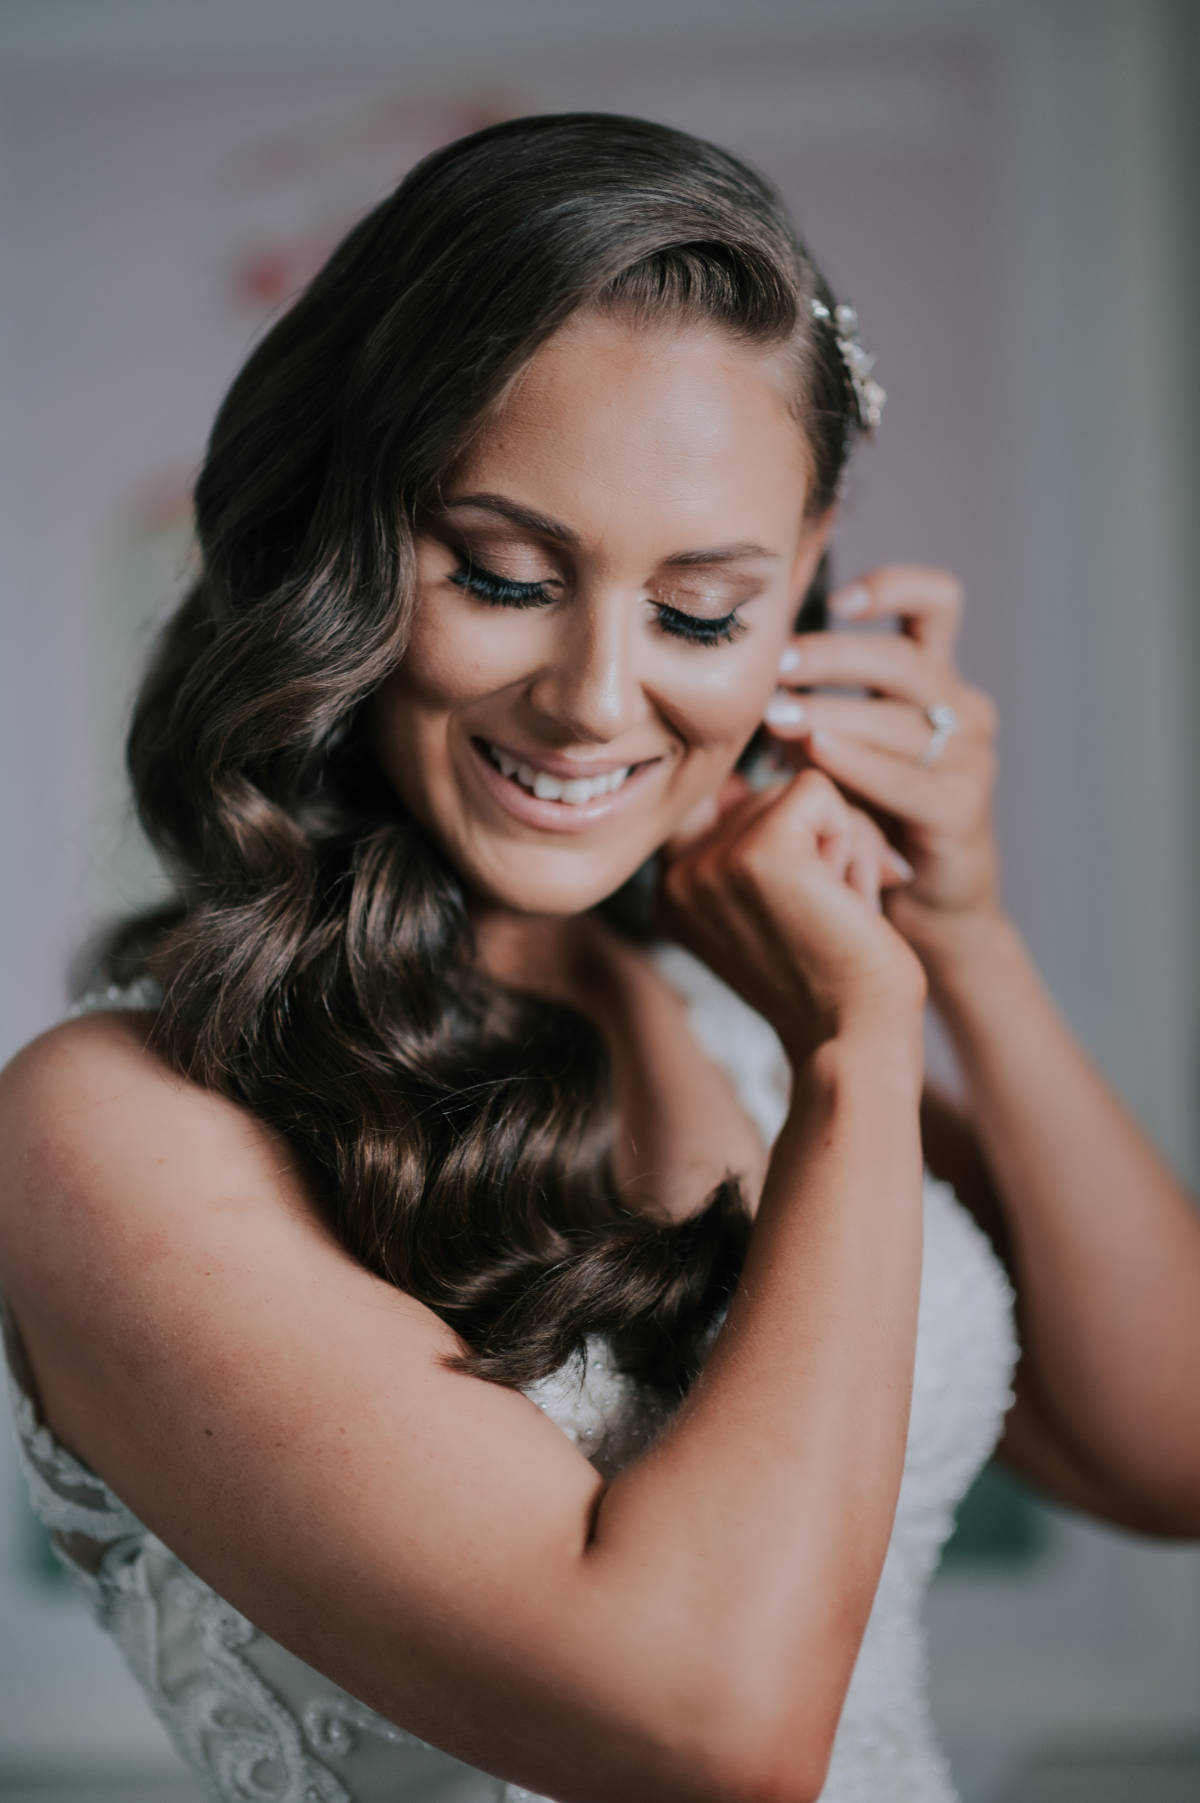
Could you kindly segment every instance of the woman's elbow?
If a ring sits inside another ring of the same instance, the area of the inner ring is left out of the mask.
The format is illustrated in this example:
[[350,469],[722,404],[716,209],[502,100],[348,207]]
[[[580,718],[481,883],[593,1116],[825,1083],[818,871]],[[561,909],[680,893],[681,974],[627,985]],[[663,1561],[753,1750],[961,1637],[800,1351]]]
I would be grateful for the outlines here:
[[834,1724],[817,1725],[809,1714],[797,1711],[793,1697],[787,1710],[773,1714],[758,1695],[751,1704],[725,1695],[705,1712],[700,1746],[693,1741],[693,1769],[696,1779],[696,1803],[816,1803],[824,1789],[831,1759]]
[[720,1764],[711,1774],[712,1783],[706,1788],[706,1803],[817,1803],[827,1779],[831,1749],[822,1749],[819,1755],[808,1745],[791,1744],[776,1748],[765,1746],[727,1750]]

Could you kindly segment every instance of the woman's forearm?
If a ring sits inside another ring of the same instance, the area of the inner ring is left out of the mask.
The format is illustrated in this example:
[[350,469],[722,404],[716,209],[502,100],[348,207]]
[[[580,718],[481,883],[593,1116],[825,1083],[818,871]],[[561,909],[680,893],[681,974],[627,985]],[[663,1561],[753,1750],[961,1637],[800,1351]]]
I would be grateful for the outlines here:
[[682,1623],[720,1656],[723,1698],[731,1672],[748,1733],[785,1733],[798,1746],[831,1743],[890,1537],[907,1435],[921,1271],[922,1164],[918,1121],[921,1077],[919,1018],[856,1044],[833,1040],[796,1072],[791,1112],[774,1148],[745,1268],[712,1355],[672,1424],[649,1451],[608,1485],[598,1510],[590,1556],[608,1586],[623,1567],[634,1583],[650,1640],[657,1626],[667,1647]]
[[1087,1463],[1133,1496],[1200,1525],[1200,1217],[1175,1176],[1069,1032],[1013,923],[997,915],[971,924],[924,959],[934,1001],[953,1039],[968,1088],[970,1114],[1003,1208],[1019,1301],[1022,1361],[1049,1417]]

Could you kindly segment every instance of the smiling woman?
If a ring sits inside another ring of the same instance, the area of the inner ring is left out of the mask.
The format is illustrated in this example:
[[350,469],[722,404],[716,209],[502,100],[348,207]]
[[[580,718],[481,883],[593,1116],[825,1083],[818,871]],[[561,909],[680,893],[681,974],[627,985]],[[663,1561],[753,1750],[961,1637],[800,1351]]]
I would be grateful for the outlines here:
[[[1055,1022],[1000,908],[988,811],[993,710],[952,668],[961,596],[944,572],[889,567],[835,604],[904,621],[895,639],[793,633],[820,577],[846,455],[880,407],[852,328],[765,183],[715,146],[638,119],[573,114],[508,122],[440,150],[360,223],[250,357],[220,409],[195,493],[201,571],[157,649],[135,707],[127,754],[141,819],[176,880],[172,905],[115,933],[82,1011],[26,1048],[0,1079],[0,1275],[18,1425],[34,1506],[185,1757],[224,1803],[484,1803],[539,1794],[567,1803],[954,1803],[926,1708],[919,1604],[959,1501],[1002,1431],[1019,1466],[1081,1505],[1169,1533],[1194,1526],[1200,1489],[1174,1389],[1137,1368],[1149,1323],[1117,1293],[1154,1294],[1159,1348],[1200,1368],[1187,1287],[1200,1288],[1195,1224]],[[934,990],[980,1074],[981,1143],[922,1090],[922,1005]],[[1062,1137],[1083,1136],[1142,1201],[1138,1231],[1094,1236]],[[1015,1393],[1014,1273],[1042,1359]],[[745,779],[765,722],[774,724],[777,781]],[[922,1135],[983,1226],[923,1163]],[[867,687],[865,701],[812,693],[823,681]],[[1046,1105],[1047,1059],[1070,1106]]]
[[[912,1650],[903,1672],[846,1704],[897,1506],[920,1274],[919,964],[879,911],[900,869],[877,826],[812,769],[757,795],[734,772],[759,730],[830,528],[840,473],[862,414],[831,295],[765,185],[716,148],[639,121],[582,116],[518,121],[434,155],[360,225],[253,355],[222,406],[195,495],[203,573],[166,633],[136,708],[128,754],[142,817],[179,883],[176,905],[116,936],[107,970],[149,1014],[94,1013],[32,1046],[5,1079],[8,1123],[57,1120],[18,1160],[31,1208],[8,1217],[0,1246],[35,1498],[184,1749],[225,1797],[494,1794],[462,1761],[563,1799],[834,1798],[879,1764],[872,1738],[887,1721],[930,1800],[947,1792],[917,1699],[916,1618],[892,1601]],[[984,1265],[982,1369],[987,1420],[1000,1408],[1007,1367],[1003,1289]],[[716,984],[720,1050],[700,1041],[705,982]],[[113,1276],[101,1307],[80,1289],[97,1259]],[[117,1599],[133,1570],[148,1612]],[[638,879],[666,868],[654,908]]]
[[581,912],[620,886],[698,802],[717,788],[751,738],[776,687],[780,656],[823,549],[830,517],[806,514],[812,460],[793,411],[794,371],[774,347],[741,343],[703,321],[644,324],[611,304],[582,311],[537,350],[494,408],[417,536],[415,599],[405,657],[372,698],[370,733],[375,756],[407,808],[492,901],[538,914]]

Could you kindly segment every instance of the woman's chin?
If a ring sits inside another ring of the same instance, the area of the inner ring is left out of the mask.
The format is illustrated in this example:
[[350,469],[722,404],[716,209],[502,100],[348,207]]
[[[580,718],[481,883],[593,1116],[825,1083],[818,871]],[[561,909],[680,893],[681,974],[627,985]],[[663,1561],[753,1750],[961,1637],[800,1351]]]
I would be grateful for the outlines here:
[[562,917],[586,913],[619,890],[644,860],[625,867],[574,871],[561,869],[561,858],[540,859],[528,853],[511,865],[506,862],[487,868],[459,869],[478,905],[520,914]]

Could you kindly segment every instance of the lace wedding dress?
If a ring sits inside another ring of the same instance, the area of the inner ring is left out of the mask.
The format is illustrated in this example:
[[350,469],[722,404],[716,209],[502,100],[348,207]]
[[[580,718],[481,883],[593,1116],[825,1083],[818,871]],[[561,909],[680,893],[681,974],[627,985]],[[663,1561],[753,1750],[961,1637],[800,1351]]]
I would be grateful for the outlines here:
[[[21,1460],[35,1509],[101,1626],[112,1636],[178,1750],[218,1803],[513,1803],[532,1794],[477,1771],[387,1722],[261,1633],[144,1527],[106,1484],[60,1446],[40,1418],[11,1318],[4,1319]],[[822,1803],[958,1803],[928,1715],[921,1603],[960,1500],[990,1454],[1013,1396],[1011,1384],[1017,1357],[1011,1286],[989,1243],[948,1185],[925,1175],[924,1250],[911,1415],[902,1482],[889,1548],[840,1721]],[[687,999],[694,1032],[711,1056],[728,1069],[746,1111],[771,1143],[787,1111],[789,1071],[777,1038],[766,1022],[702,964],[681,947],[662,945],[653,954],[662,972]],[[584,1374],[567,1366],[525,1392],[607,1474],[638,1453],[662,1421],[593,1337]],[[79,1008],[152,1007],[152,984],[90,996]]]

